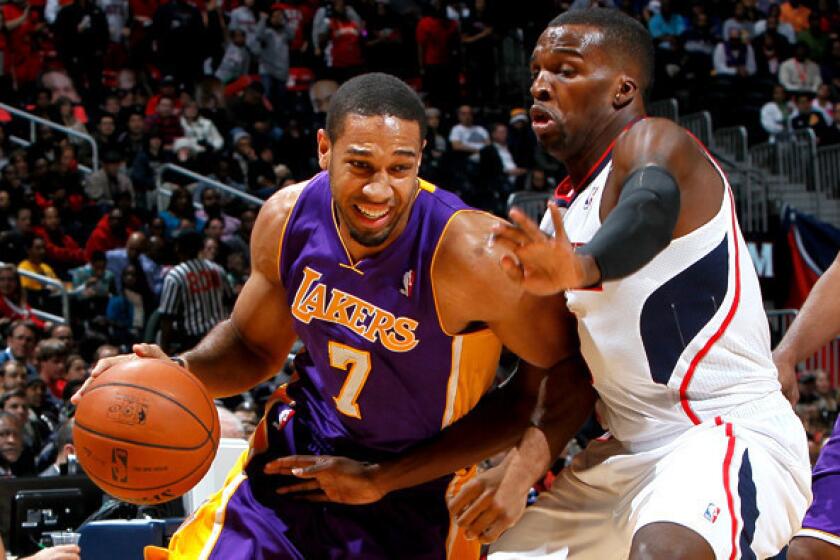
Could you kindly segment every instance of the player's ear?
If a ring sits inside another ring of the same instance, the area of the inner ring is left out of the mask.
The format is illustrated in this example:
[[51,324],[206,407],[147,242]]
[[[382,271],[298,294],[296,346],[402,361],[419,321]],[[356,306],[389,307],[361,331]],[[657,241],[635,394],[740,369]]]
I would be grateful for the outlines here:
[[328,134],[325,129],[319,129],[317,133],[318,157],[319,167],[323,170],[328,170],[331,151],[331,143]]
[[617,80],[615,91],[615,95],[613,101],[613,105],[615,109],[619,109],[631,103],[639,93],[638,83],[633,77],[625,75],[620,75]]

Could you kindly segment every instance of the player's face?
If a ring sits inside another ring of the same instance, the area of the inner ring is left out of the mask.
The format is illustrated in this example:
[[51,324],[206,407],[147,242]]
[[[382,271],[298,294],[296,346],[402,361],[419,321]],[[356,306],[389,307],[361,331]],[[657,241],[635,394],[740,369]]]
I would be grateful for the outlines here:
[[340,136],[332,143],[324,130],[319,131],[319,157],[322,168],[329,170],[332,194],[335,202],[342,234],[347,234],[358,244],[367,248],[377,248],[394,239],[403,230],[408,218],[408,211],[418,187],[417,175],[422,153],[419,123],[388,116],[364,116],[351,114],[346,117]]
[[563,25],[546,29],[541,36],[533,52],[530,66],[532,78],[531,92],[534,102],[531,110],[532,128],[543,146],[555,157],[561,160],[576,153],[588,144],[588,138],[594,135],[599,126],[603,127],[612,108],[616,73],[606,59],[606,53],[602,47],[603,37],[601,32],[588,26],[576,25]]

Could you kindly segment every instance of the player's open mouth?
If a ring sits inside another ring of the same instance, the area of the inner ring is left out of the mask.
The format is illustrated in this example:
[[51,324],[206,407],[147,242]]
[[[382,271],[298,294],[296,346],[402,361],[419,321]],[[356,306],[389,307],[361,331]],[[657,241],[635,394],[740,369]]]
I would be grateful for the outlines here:
[[365,205],[354,204],[353,206],[356,211],[368,225],[377,225],[383,221],[390,214],[390,207],[373,207]]
[[545,109],[536,104],[531,107],[530,114],[532,123],[532,127],[536,133],[542,132],[555,125],[555,121],[552,115]]

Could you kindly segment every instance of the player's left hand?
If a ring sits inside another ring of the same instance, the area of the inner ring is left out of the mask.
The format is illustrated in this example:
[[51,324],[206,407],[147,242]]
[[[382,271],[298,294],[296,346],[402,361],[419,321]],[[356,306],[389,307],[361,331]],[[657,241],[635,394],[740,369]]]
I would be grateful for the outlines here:
[[377,465],[365,463],[342,457],[294,455],[270,461],[263,470],[267,474],[279,474],[295,476],[305,480],[299,483],[281,487],[276,490],[277,494],[286,495],[310,501],[333,502],[358,505],[370,503],[380,500],[385,494],[376,484],[374,475],[378,469]]
[[549,209],[555,230],[555,237],[550,237],[540,230],[538,225],[531,220],[519,209],[513,208],[510,213],[510,217],[514,224],[500,223],[493,227],[493,243],[506,247],[512,254],[502,256],[500,263],[507,276],[527,291],[536,295],[553,295],[567,289],[582,288],[595,283],[600,279],[596,264],[593,272],[590,257],[575,254],[575,250],[566,235],[560,210],[555,203],[549,202]]

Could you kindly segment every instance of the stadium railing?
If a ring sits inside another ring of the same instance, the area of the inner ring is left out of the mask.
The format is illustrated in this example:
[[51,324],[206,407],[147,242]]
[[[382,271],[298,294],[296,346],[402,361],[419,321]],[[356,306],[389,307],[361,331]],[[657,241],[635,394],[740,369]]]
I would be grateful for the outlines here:
[[816,183],[820,191],[830,198],[840,198],[840,145],[832,145],[834,146],[821,147],[817,149],[816,164]]
[[674,98],[670,98],[660,100],[647,104],[646,110],[648,115],[654,117],[660,117],[669,119],[675,122],[679,122],[679,106],[677,100]]
[[735,126],[714,130],[713,135],[715,146],[720,150],[730,155],[736,163],[743,164],[748,163],[748,135],[746,127],[742,126]]
[[526,215],[538,224],[541,222],[547,208],[547,204],[550,198],[550,193],[525,191],[517,191],[509,195],[507,202],[507,208],[509,212],[511,208],[516,207],[523,211]]
[[[168,163],[159,167],[156,173],[156,187],[158,194],[158,208],[167,208],[161,199],[161,194],[168,198],[171,194],[171,190],[166,187],[163,178],[164,173],[169,172],[183,176],[203,185],[217,189],[231,196],[242,199],[247,202],[261,207],[266,202],[262,199],[236,189],[209,177],[194,172],[190,170],[175,164]],[[202,208],[199,204],[197,207]]]
[[0,266],[14,266],[19,275],[38,282],[43,285],[58,287],[62,304],[62,316],[58,316],[43,310],[33,308],[32,312],[41,319],[57,323],[66,324],[70,324],[70,310],[69,293],[64,285],[61,281],[29,271],[19,269],[16,265],[0,261]]
[[678,123],[699,139],[707,148],[711,149],[715,147],[711,114],[707,110],[679,117]]
[[[798,365],[803,370],[807,371],[822,370],[828,373],[833,387],[840,387],[840,336],[831,341]],[[770,310],[766,312],[771,331],[771,335],[774,347],[786,333],[798,312],[796,309],[782,309],[780,310]]]
[[33,114],[11,106],[4,103],[0,103],[0,109],[1,109],[16,117],[29,121],[30,125],[30,136],[29,140],[24,139],[10,134],[10,140],[24,147],[28,147],[37,140],[35,124],[39,124],[57,130],[69,136],[78,138],[91,145],[91,168],[79,163],[79,169],[87,173],[99,170],[99,160],[98,147],[95,140],[91,135],[77,131]]
[[735,193],[739,223],[745,233],[761,232],[767,232],[769,221],[769,191],[766,178],[762,172],[743,162],[737,160],[718,143],[718,148],[712,152],[715,158],[723,167]]

